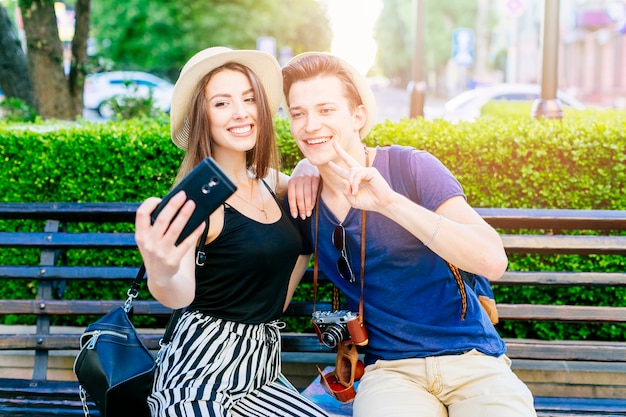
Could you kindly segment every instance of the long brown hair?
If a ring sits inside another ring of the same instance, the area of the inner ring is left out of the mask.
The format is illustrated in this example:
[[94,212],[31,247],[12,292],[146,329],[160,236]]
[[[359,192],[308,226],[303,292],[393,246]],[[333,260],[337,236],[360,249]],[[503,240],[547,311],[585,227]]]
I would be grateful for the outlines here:
[[279,168],[279,153],[276,141],[272,115],[264,88],[256,74],[246,66],[235,62],[230,62],[214,69],[203,77],[194,91],[189,109],[189,116],[184,123],[189,123],[189,138],[188,147],[176,178],[175,183],[179,182],[203,159],[212,155],[212,140],[210,132],[210,123],[208,115],[208,102],[205,94],[206,86],[214,75],[225,70],[237,71],[245,75],[250,81],[258,109],[257,127],[258,133],[256,145],[246,153],[246,165],[257,178],[265,178],[272,168],[278,176]]

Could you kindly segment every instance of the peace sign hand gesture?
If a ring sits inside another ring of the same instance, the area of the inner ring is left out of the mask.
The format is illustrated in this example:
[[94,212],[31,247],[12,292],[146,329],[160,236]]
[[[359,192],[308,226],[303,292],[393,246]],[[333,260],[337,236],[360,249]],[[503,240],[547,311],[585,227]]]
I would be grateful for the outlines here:
[[375,167],[363,167],[349,154],[344,150],[338,142],[333,141],[333,145],[337,153],[347,166],[347,169],[329,161],[329,166],[335,174],[342,178],[344,185],[344,195],[352,207],[368,211],[374,211],[381,212],[392,203],[396,194]]

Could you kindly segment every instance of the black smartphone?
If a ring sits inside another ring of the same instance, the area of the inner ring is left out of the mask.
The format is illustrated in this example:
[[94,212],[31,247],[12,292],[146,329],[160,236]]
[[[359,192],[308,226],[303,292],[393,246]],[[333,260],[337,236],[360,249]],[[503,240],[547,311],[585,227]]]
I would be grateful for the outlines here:
[[238,189],[211,157],[208,157],[203,160],[191,171],[186,175],[184,179],[169,192],[167,194],[151,215],[152,224],[163,208],[172,197],[182,190],[186,193],[187,200],[193,200],[196,205],[194,212],[187,223],[176,242],[176,246],[187,237],[212,213],[231,195]]

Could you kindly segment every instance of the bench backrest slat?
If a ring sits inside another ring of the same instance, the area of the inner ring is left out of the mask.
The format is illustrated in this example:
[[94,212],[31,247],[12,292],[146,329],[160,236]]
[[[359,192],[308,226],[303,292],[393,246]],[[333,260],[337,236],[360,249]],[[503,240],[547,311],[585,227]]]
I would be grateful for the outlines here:
[[133,233],[70,233],[56,232],[52,233],[4,232],[0,232],[0,247],[31,248],[68,249],[76,248],[93,249],[119,248],[124,249],[134,249],[136,246]]
[[505,229],[534,229],[557,230],[626,230],[626,211],[620,210],[591,210],[569,209],[526,209],[504,208],[477,208],[476,211],[493,227]]
[[538,285],[553,286],[609,286],[622,287],[626,286],[626,273],[610,272],[555,272],[551,271],[543,272],[536,272],[506,271],[499,280],[492,282],[492,286]]
[[[32,300],[0,300],[0,311],[15,314],[56,315],[102,315],[107,313],[113,309],[124,304],[124,300],[50,300],[34,299]],[[165,316],[171,314],[172,310],[155,301],[141,301],[135,300],[133,303],[133,312],[137,315],[146,315]]]
[[121,202],[111,203],[73,203],[69,202],[47,203],[27,202],[29,203],[0,203],[0,219],[22,219],[45,220],[51,219],[70,222],[121,223],[133,223],[135,218],[135,213],[140,203],[125,203]]
[[505,249],[509,253],[559,254],[609,254],[626,255],[626,236],[592,236],[548,235],[515,235],[505,234],[501,236]]
[[110,266],[102,267],[80,266],[0,266],[0,279],[26,279],[49,280],[126,280],[130,283],[138,273],[138,267],[126,267]]

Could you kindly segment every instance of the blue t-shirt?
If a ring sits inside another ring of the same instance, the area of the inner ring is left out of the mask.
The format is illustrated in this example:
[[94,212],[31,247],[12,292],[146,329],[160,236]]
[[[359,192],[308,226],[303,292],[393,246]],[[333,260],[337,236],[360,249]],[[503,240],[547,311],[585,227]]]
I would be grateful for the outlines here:
[[[366,222],[366,244],[364,288],[364,322],[369,338],[368,346],[360,349],[365,353],[365,364],[370,364],[379,359],[390,360],[462,353],[474,349],[491,356],[499,356],[505,352],[506,346],[480,305],[472,289],[466,288],[468,305],[465,319],[461,320],[462,304],[458,286],[446,262],[405,229],[379,213],[368,212]],[[455,196],[464,196],[461,185],[441,162],[429,153],[411,148],[394,145],[390,147],[378,147],[373,165],[389,183],[394,190],[408,197],[425,208],[433,211],[447,200]],[[360,293],[360,242],[361,210],[351,208],[343,223],[345,230],[350,264],[357,279],[353,284],[340,277],[336,265],[340,254],[333,244],[331,238],[334,229],[340,222],[321,200],[317,206],[319,213],[318,261],[320,270],[345,294],[350,310],[358,312]],[[315,213],[308,222],[303,223],[305,243],[311,254],[314,249]]]

